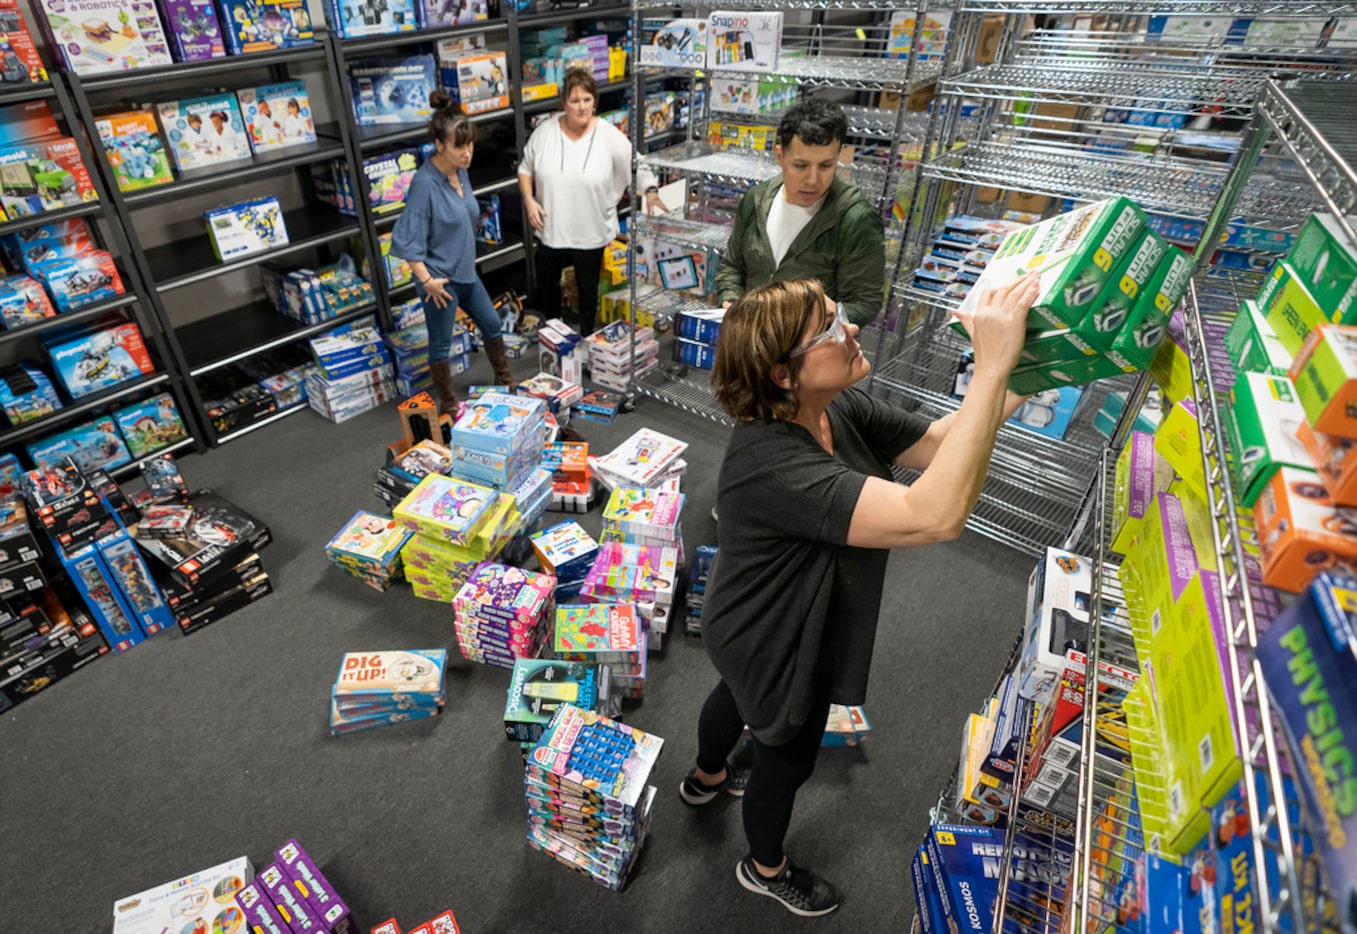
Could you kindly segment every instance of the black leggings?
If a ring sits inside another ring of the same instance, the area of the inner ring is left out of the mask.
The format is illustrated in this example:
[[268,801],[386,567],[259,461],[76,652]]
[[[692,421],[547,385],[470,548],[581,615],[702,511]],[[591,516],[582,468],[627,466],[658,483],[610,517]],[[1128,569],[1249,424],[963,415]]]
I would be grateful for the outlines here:
[[541,309],[548,318],[559,316],[562,312],[562,295],[560,280],[563,269],[568,266],[573,267],[577,292],[581,334],[587,336],[593,332],[598,304],[598,288],[604,247],[592,249],[549,248],[539,240],[535,243],[537,280]]
[[[823,691],[811,707],[808,718],[798,734],[785,744],[770,746],[755,740],[753,763],[743,802],[743,821],[751,855],[756,862],[770,868],[779,866],[784,858],[783,843],[789,826],[797,790],[813,773],[826,724],[830,703]],[[730,688],[721,680],[707,698],[700,715],[697,766],[706,773],[720,773],[726,766],[726,759],[739,739],[744,723]]]

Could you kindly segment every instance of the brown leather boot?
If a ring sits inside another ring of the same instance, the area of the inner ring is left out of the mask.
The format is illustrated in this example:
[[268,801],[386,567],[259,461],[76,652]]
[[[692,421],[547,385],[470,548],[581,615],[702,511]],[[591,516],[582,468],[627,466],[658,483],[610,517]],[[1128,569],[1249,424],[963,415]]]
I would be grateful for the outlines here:
[[487,341],[484,345],[487,356],[492,366],[495,384],[507,386],[512,390],[515,383],[514,378],[509,366],[504,342],[502,337]]
[[437,401],[439,415],[446,414],[455,419],[458,401],[454,385],[450,361],[445,360],[438,362],[431,362],[430,371],[433,383],[433,394]]

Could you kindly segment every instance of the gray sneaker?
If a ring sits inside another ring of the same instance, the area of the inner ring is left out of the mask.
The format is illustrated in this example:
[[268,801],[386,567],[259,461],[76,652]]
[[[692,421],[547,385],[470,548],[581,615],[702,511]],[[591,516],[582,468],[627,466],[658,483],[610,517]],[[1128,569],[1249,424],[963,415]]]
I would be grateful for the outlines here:
[[737,863],[736,870],[737,879],[744,888],[752,892],[774,898],[794,914],[805,917],[818,917],[833,912],[839,905],[839,894],[833,885],[809,871],[795,866],[788,861],[782,872],[773,879],[764,878],[756,868],[751,857],[747,856]]
[[693,806],[699,806],[710,802],[724,792],[736,797],[744,796],[749,774],[748,770],[739,768],[727,762],[725,779],[719,785],[709,786],[696,779],[696,769],[691,769],[680,785],[679,793],[684,802]]

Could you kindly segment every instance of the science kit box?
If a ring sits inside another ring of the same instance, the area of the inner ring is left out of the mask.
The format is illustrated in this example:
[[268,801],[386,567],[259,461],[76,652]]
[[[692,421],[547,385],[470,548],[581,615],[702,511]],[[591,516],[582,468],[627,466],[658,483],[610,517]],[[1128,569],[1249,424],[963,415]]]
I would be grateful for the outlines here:
[[609,667],[561,660],[533,659],[519,659],[515,661],[507,696],[504,718],[506,736],[509,740],[535,742],[541,735],[557,708],[565,704],[570,704],[608,716],[615,716],[620,706],[611,689],[611,675]]
[[344,38],[355,38],[413,32],[417,27],[417,0],[328,0],[326,10],[331,26],[337,34]]
[[393,510],[394,517],[407,528],[456,545],[467,545],[490,517],[490,508],[497,498],[493,490],[463,481],[431,473],[420,481],[419,485]]
[[185,62],[225,57],[225,42],[213,0],[157,0],[164,25],[172,43],[172,50],[175,60]]
[[236,94],[251,148],[256,154],[315,142],[317,137],[307,87],[304,81],[296,80],[280,83],[240,89]]
[[207,211],[203,214],[215,254],[219,260],[225,261],[270,250],[287,244],[289,240],[282,208],[276,197],[270,196]]
[[158,103],[156,108],[175,167],[181,171],[251,158],[250,140],[234,93],[223,93]]
[[1305,423],[1305,412],[1288,377],[1242,372],[1238,376],[1230,395],[1226,413],[1232,453],[1231,465],[1237,501],[1243,506],[1252,507],[1274,472],[1285,465],[1308,470],[1313,467],[1309,455],[1297,435],[1298,428]]
[[168,183],[174,180],[169,158],[154,115],[148,111],[131,111],[97,118],[95,126],[120,191],[133,191]]
[[49,49],[59,50],[66,70],[83,75],[172,64],[169,44],[153,2],[148,0],[41,0],[38,5]]
[[429,54],[404,57],[353,61],[349,66],[349,84],[355,117],[360,126],[426,122],[432,114],[429,97],[439,85],[433,57]]
[[509,106],[509,89],[507,60],[504,53],[491,51],[483,54],[469,54],[458,57],[454,63],[441,69],[441,78],[444,89],[470,114],[481,113],[502,109]]
[[237,55],[314,45],[315,39],[312,23],[305,0],[217,0],[223,32],[229,54]]
[[154,368],[137,325],[131,321],[77,337],[47,342],[46,347],[56,375],[71,396],[75,398],[94,393],[153,372]]
[[485,0],[416,0],[416,12],[418,29],[434,29],[488,20],[488,6]]
[[441,649],[402,651],[354,652],[344,654],[333,689],[334,699],[355,702],[369,699],[374,702],[393,702],[407,698],[416,699],[422,695],[443,696],[446,651]]
[[247,857],[240,857],[219,865],[117,900],[113,906],[113,934],[159,934],[186,916],[186,910],[195,911],[209,930],[214,927],[222,931],[243,929],[244,917],[233,897],[254,878],[254,869]]
[[705,64],[708,69],[770,73],[777,72],[782,42],[783,16],[782,12],[741,12],[716,10],[709,14]]
[[703,19],[645,19],[642,24],[639,64],[675,68],[701,69],[706,66],[707,44],[707,21]]
[[1357,526],[1346,510],[1334,505],[1317,472],[1282,466],[1273,476],[1254,505],[1262,562],[1264,583],[1294,593],[1301,593],[1322,570],[1342,571],[1357,567]]

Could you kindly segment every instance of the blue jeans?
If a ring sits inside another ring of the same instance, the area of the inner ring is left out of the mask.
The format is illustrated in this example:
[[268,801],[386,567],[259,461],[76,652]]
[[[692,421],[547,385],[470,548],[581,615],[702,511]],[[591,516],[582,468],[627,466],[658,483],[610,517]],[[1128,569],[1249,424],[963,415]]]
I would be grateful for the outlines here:
[[448,360],[457,305],[465,309],[475,322],[485,343],[502,337],[500,318],[486,289],[478,278],[468,283],[448,281],[445,288],[455,300],[440,309],[426,294],[422,299],[429,339],[428,354],[430,361]]

